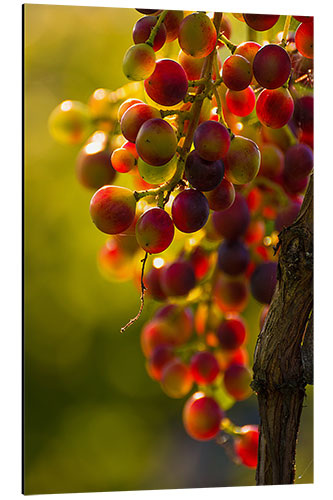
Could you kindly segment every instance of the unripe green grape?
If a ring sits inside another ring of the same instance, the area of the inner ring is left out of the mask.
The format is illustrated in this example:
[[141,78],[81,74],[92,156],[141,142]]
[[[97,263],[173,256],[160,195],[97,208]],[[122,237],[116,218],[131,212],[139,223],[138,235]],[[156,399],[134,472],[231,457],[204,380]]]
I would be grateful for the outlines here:
[[125,54],[123,61],[123,71],[126,77],[131,80],[138,81],[144,80],[150,76],[154,71],[156,63],[156,58],[155,53],[152,47],[145,43],[139,43],[141,44],[134,45],[129,48]]
[[197,12],[185,17],[180,25],[178,37],[179,45],[186,54],[193,57],[201,58],[206,56],[212,52],[216,45],[217,39],[217,35],[215,27],[210,18],[205,14],[201,12]]
[[139,173],[143,180],[144,180],[150,184],[157,185],[164,183],[171,179],[175,172],[177,165],[177,156],[175,155],[169,162],[161,166],[154,166],[149,164],[145,162],[139,157],[138,163],[138,167]]
[[257,176],[260,166],[260,152],[256,143],[251,140],[241,136],[235,136],[232,140],[227,154],[224,159],[225,169],[225,178],[234,184],[239,185],[246,184],[251,181]]
[[78,144],[85,140],[91,130],[91,117],[88,106],[78,101],[65,100],[52,111],[49,117],[48,124],[50,133],[54,139],[63,144]]

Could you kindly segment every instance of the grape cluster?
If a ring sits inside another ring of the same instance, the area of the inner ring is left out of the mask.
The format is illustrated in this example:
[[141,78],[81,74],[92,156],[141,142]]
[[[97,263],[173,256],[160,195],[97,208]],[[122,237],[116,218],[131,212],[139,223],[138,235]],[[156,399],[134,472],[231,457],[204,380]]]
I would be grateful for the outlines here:
[[[235,18],[256,32],[256,41],[247,40],[238,45],[231,43],[232,27],[229,14],[136,9],[142,14],[133,28],[133,44],[124,55],[123,72],[131,82],[116,90],[96,89],[87,104],[65,100],[51,114],[49,124],[51,135],[64,144],[82,144],[76,163],[77,178],[84,187],[95,190],[90,203],[90,214],[93,222],[108,238],[98,255],[98,268],[111,281],[133,280],[141,292],[140,312],[123,330],[139,317],[146,297],[160,304],[141,330],[141,346],[149,376],[160,384],[162,390],[171,398],[188,397],[183,410],[184,427],[190,436],[199,440],[219,439],[220,434],[232,436],[235,460],[249,467],[257,467],[258,426],[236,427],[225,414],[234,403],[250,397],[252,376],[247,348],[251,332],[242,315],[251,297],[262,305],[260,327],[264,324],[277,282],[277,256],[275,250],[279,232],[296,220],[313,166],[313,17],[286,16],[282,32],[275,30],[283,16],[275,15],[233,14]],[[268,30],[271,41],[259,44],[261,33]]]

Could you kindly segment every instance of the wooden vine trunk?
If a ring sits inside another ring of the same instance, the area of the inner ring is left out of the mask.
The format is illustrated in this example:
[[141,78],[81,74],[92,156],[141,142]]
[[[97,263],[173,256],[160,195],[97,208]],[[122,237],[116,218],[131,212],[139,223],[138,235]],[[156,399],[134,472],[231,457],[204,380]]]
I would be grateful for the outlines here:
[[306,384],[312,382],[313,299],[313,178],[311,174],[305,197],[297,220],[290,226],[282,230],[279,236],[279,253],[277,279],[277,285],[264,326],[259,335],[254,355],[254,377],[251,385],[258,397],[260,420],[260,433],[256,479],[257,485],[290,484],[295,480],[295,459],[297,438]]

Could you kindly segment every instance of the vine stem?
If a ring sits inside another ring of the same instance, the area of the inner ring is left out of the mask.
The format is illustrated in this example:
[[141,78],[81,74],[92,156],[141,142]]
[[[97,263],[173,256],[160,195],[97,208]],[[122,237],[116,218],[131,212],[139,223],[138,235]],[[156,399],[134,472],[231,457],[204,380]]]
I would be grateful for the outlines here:
[[281,42],[281,46],[284,47],[287,43],[287,38],[291,21],[292,16],[287,14],[284,26],[282,38]]
[[144,298],[146,287],[144,283],[144,273],[145,267],[148,257],[148,252],[146,252],[144,258],[140,261],[142,262],[141,277],[141,290],[140,303],[140,307],[138,312],[136,316],[130,320],[127,324],[120,329],[121,334],[122,333],[135,322],[138,320],[141,315],[144,305]]
[[154,41],[158,31],[166,16],[168,12],[168,10],[164,10],[160,15],[156,23],[152,29],[150,35],[148,39],[145,43],[152,47],[153,47]]
[[229,49],[232,54],[234,53],[237,47],[237,45],[233,44],[224,34],[220,34],[218,37],[218,40],[224,43],[225,46]]

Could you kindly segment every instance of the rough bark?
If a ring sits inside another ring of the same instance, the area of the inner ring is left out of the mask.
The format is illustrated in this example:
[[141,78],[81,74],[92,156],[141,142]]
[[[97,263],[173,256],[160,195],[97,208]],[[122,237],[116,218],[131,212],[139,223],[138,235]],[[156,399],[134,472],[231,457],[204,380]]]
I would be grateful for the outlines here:
[[279,236],[278,282],[264,326],[258,338],[254,356],[254,374],[252,386],[258,397],[260,420],[260,433],[256,479],[257,485],[292,484],[295,478],[295,461],[297,437],[306,384],[312,381],[311,355],[312,335],[313,283],[313,179],[311,175],[305,197],[297,220],[290,226],[282,230]]

